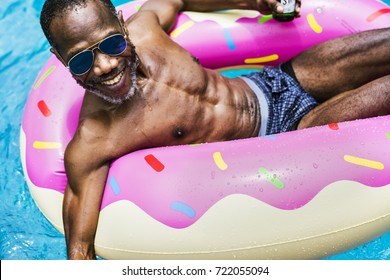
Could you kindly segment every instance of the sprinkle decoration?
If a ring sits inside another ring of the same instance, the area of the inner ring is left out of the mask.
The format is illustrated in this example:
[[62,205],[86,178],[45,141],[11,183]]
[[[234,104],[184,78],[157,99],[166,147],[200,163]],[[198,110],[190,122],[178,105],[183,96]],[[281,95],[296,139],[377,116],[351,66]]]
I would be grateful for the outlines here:
[[190,218],[194,218],[196,215],[196,213],[194,209],[190,206],[186,204],[181,202],[176,201],[171,204],[171,209],[175,211],[181,212],[182,213],[188,217]]
[[273,54],[271,55],[262,57],[254,58],[248,58],[243,61],[247,64],[265,63],[278,60],[279,59],[279,55],[277,54]]
[[150,154],[144,157],[144,158],[147,163],[157,172],[159,172],[163,171],[165,167],[154,155]]
[[339,128],[338,123],[332,123],[327,126],[332,130],[339,130]]
[[62,147],[62,144],[58,142],[51,142],[35,141],[33,144],[33,148],[38,149],[58,149]]
[[170,33],[171,38],[175,38],[177,37],[190,28],[196,24],[192,21],[188,21],[183,24],[179,26],[174,30]]
[[115,177],[113,176],[112,175],[109,179],[109,184],[113,192],[116,196],[120,194],[120,188],[118,183]]
[[51,111],[45,102],[44,100],[40,100],[37,105],[39,109],[43,116],[48,117],[53,113]]
[[378,161],[371,160],[358,157],[349,155],[345,155],[344,158],[344,159],[346,162],[361,166],[365,167],[379,170],[383,170],[384,168],[384,164]]
[[56,67],[55,66],[51,66],[39,79],[35,84],[33,87],[34,90],[38,88],[43,81],[54,71]]
[[213,158],[215,163],[219,169],[223,171],[227,169],[228,167],[228,166],[223,159],[221,154],[220,152],[217,152],[213,153]]
[[323,29],[322,26],[319,25],[316,20],[313,14],[308,14],[307,16],[307,20],[310,26],[314,32],[318,34],[322,33]]
[[385,14],[390,13],[390,8],[383,8],[385,9],[381,9],[377,11],[369,16],[368,15],[367,22],[371,22],[375,20],[379,17]]
[[258,171],[262,176],[267,181],[273,185],[277,188],[279,189],[283,189],[284,187],[284,183],[274,174],[273,174],[266,169],[267,168],[261,167],[260,167]]

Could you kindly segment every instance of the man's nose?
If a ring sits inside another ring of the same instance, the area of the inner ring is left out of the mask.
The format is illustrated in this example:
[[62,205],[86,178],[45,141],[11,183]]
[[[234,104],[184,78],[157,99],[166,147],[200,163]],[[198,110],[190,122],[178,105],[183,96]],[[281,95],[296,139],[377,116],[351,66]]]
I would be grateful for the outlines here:
[[95,59],[93,67],[94,74],[97,76],[101,76],[101,75],[109,73],[118,66],[118,62],[117,57],[110,56],[101,52],[97,49],[95,52]]

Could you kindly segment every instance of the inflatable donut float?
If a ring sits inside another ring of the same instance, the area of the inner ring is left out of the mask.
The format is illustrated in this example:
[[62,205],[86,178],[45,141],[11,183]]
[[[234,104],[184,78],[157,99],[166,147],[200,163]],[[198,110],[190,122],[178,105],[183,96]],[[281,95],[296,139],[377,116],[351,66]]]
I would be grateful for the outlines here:
[[[107,259],[313,259],[326,257],[362,244],[390,230],[390,116],[341,123],[257,138],[223,142],[197,144],[141,150],[122,157],[111,163],[102,203],[95,244],[97,255]],[[389,6],[377,1],[357,0],[305,1],[300,18],[288,23],[281,23],[252,11],[226,11],[214,13],[181,13],[170,36],[199,59],[204,66],[217,69],[260,68],[265,64],[277,64],[288,59],[303,50],[322,41],[354,32],[390,26]],[[64,150],[75,132],[84,91],[74,81],[64,66],[52,55],[39,74],[31,90],[23,116],[21,131],[21,157],[27,184],[38,207],[51,223],[62,233],[62,199],[67,180],[63,162]],[[134,1],[121,7],[126,17],[138,10],[142,2]]]

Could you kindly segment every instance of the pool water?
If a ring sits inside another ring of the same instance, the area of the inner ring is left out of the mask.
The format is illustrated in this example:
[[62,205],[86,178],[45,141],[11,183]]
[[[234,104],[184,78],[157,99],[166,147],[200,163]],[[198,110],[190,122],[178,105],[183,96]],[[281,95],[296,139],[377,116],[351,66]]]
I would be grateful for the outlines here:
[[[49,50],[49,46],[40,28],[39,21],[39,16],[44,0],[2,0],[0,6],[0,24],[2,28],[0,40],[0,110],[1,114],[0,123],[0,237],[0,260],[61,260],[66,259],[66,251],[64,238],[45,218],[37,208],[28,190],[24,177],[20,161],[19,140],[20,127],[24,106],[31,87],[39,71],[51,54]],[[328,259],[359,259],[390,260],[390,232],[369,243],[347,252],[334,256]],[[118,5],[127,2],[127,0],[114,0],[113,4]],[[384,1],[390,5],[390,0]]]

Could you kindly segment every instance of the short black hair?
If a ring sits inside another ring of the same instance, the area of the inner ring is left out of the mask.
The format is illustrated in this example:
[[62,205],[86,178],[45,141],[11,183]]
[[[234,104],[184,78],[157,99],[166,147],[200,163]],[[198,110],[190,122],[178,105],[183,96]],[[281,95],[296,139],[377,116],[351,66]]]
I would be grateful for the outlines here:
[[52,36],[50,32],[50,26],[53,19],[63,13],[71,10],[76,7],[85,7],[89,1],[98,1],[104,4],[109,10],[113,15],[117,16],[117,13],[115,7],[110,0],[46,0],[43,6],[40,17],[40,21],[41,27],[45,35],[51,46],[54,46],[54,42]]

